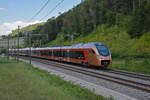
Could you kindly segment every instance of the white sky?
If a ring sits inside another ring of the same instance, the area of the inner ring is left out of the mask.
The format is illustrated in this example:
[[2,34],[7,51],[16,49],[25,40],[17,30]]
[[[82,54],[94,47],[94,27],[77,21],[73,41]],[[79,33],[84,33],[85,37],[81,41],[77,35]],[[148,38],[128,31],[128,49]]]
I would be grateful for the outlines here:
[[43,22],[41,21],[27,22],[19,21],[15,21],[17,22],[11,22],[11,23],[9,22],[5,22],[1,24],[0,25],[0,35],[8,35],[8,34],[12,32],[10,31],[17,29],[18,27],[18,25],[22,28],[26,26],[38,23]]

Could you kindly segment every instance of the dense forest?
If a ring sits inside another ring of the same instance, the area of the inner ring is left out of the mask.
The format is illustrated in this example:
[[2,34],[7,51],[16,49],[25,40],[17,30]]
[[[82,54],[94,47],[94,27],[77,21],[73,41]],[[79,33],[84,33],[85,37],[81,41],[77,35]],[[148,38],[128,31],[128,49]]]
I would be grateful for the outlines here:
[[111,50],[113,58],[114,57],[124,57],[128,56],[137,57],[150,57],[150,0],[84,0],[83,2],[78,5],[67,12],[60,14],[57,18],[53,17],[47,20],[47,22],[42,25],[39,26],[30,32],[32,34],[48,34],[48,38],[42,37],[34,37],[32,42],[35,46],[39,47],[39,40],[42,40],[42,42],[45,46],[56,45],[66,45],[71,44],[71,40],[69,36],[73,35],[74,39],[73,43],[88,42],[105,42]]
[[86,35],[94,30],[98,25],[107,24],[109,28],[115,25],[116,25],[120,27],[124,27],[126,28],[129,35],[133,38],[137,38],[141,36],[148,31],[149,31],[150,25],[150,1],[148,0],[85,0],[84,2],[67,12],[60,15],[59,17],[55,18],[54,17],[49,19],[46,24],[41,27],[38,27],[35,31],[34,29],[33,34],[36,33],[49,34],[49,36],[48,41],[55,40],[57,35],[60,34],[64,35],[65,34],[73,34],[77,37]]

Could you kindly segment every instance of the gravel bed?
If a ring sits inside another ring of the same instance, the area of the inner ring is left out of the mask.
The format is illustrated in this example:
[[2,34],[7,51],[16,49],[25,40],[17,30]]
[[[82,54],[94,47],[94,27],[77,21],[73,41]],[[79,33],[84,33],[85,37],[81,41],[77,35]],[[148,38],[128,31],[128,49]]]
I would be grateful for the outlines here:
[[[137,99],[140,100],[150,100],[150,93],[148,93],[138,90],[125,86],[120,85],[118,84],[103,80],[104,79],[99,79],[85,75],[78,73],[70,71],[56,67],[52,66],[47,66],[51,69],[54,70],[70,75],[86,81],[92,83],[96,84],[97,85],[102,86],[109,89],[113,90],[126,95]],[[100,73],[111,74],[109,73],[100,71],[96,71]],[[37,62],[33,61],[32,63],[40,64],[41,63]],[[144,80],[137,79],[139,82]],[[120,76],[118,77],[122,77],[121,78],[125,76],[118,75]],[[128,77],[128,79],[134,80],[133,79]],[[149,83],[150,82],[145,81],[146,82],[147,82],[148,85]],[[88,69],[86,70],[90,70],[92,69]],[[111,75],[113,75],[112,73]]]

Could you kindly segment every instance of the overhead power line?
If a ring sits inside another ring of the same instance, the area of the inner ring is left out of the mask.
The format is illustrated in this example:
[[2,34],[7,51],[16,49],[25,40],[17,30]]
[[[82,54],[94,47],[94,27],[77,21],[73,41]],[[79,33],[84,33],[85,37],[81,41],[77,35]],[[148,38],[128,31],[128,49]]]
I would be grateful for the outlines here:
[[53,9],[48,12],[48,14],[47,14],[43,17],[40,19],[40,21],[47,17],[49,15],[60,5],[64,2],[64,0],[60,0],[60,1]]
[[36,16],[40,14],[43,9],[47,6],[50,1],[51,0],[47,0],[47,1],[36,14],[34,16],[33,15],[29,21],[33,20]]

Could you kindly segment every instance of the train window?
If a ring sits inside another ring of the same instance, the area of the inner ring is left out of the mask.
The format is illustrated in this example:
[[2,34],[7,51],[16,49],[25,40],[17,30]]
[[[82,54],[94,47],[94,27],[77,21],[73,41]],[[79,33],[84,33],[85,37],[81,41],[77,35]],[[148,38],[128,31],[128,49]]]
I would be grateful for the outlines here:
[[39,55],[41,55],[41,53],[42,52],[38,51]]
[[70,58],[74,58],[74,51],[70,51]]
[[60,57],[60,51],[57,51],[57,52],[58,55],[56,56]]
[[80,57],[80,59],[85,59],[84,56],[84,55],[83,51],[79,51]]
[[64,52],[65,56],[66,58],[67,56],[67,51]]
[[35,53],[33,54],[38,55],[37,52],[38,54],[37,50],[33,52]]
[[54,52],[56,53],[56,57],[59,57],[59,52],[58,51]]
[[62,51],[59,51],[59,57],[60,57],[64,56],[62,55]]
[[32,51],[34,56],[35,54],[36,56],[36,51]]
[[44,55],[44,51],[40,51],[42,57]]
[[56,57],[58,57],[58,51],[56,51]]
[[53,56],[53,51],[51,51],[51,56]]
[[30,54],[30,51],[27,51],[27,54]]
[[105,56],[109,56],[110,54],[109,55],[109,51],[107,47],[108,46],[102,45],[96,45],[96,47],[100,55]]
[[48,51],[48,55],[51,56],[52,54],[52,52],[50,51]]
[[72,53],[72,57],[76,59],[78,59],[78,52],[77,51],[73,51]]
[[56,56],[60,57],[61,56],[60,51],[57,51],[57,52],[58,55]]
[[38,51],[38,54],[41,55],[40,51]]
[[60,57],[64,56],[62,55],[62,51],[60,51]]
[[62,58],[63,57],[65,57],[65,51],[61,51]]
[[68,52],[65,51],[61,51],[62,55],[62,57],[66,57],[66,53]]
[[31,51],[31,55],[33,55],[33,51]]
[[42,57],[44,55],[44,51],[41,51]]
[[69,55],[71,59],[72,58],[79,59],[83,59],[84,60],[85,59],[83,51],[70,51]]
[[73,51],[70,51],[69,54],[70,58],[73,58]]
[[58,56],[58,51],[55,52],[56,56],[57,58]]
[[58,50],[57,52],[57,57],[61,56],[60,55],[60,52]]
[[47,56],[47,51],[44,51],[44,55]]
[[92,53],[95,54],[95,52],[96,51],[92,50]]
[[54,54],[57,58],[57,51],[55,51]]
[[40,51],[41,56],[42,55],[42,51]]
[[42,57],[44,54],[44,52],[42,50],[41,53]]
[[45,51],[45,55],[48,56],[49,56],[49,52],[47,51]]
[[35,52],[34,50],[34,55],[39,55],[37,53],[37,49]]
[[38,55],[41,55],[40,51],[38,51]]
[[44,51],[44,55],[47,56],[47,51]]
[[53,55],[56,56],[57,56],[56,51],[53,51]]
[[47,56],[49,55],[48,51],[44,51],[44,55]]
[[44,56],[44,51],[42,51],[42,55]]
[[60,50],[59,53],[59,57],[63,56],[62,55]]
[[49,55],[52,56],[52,51],[49,51]]
[[39,55],[39,51],[37,49],[36,54],[37,55]]
[[62,51],[54,51],[54,56],[58,57],[62,57]]
[[80,58],[80,54],[78,53],[81,51],[75,51],[75,58],[78,59]]
[[56,58],[58,56],[58,52],[56,50],[55,52]]

